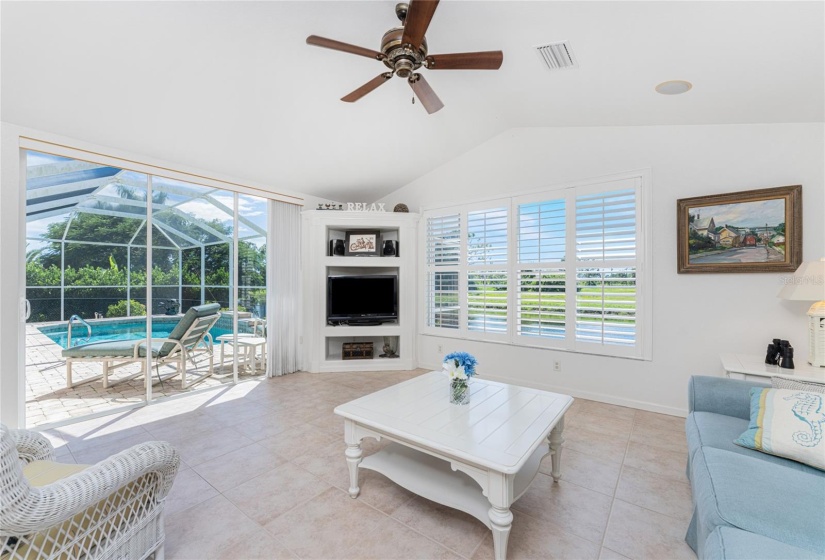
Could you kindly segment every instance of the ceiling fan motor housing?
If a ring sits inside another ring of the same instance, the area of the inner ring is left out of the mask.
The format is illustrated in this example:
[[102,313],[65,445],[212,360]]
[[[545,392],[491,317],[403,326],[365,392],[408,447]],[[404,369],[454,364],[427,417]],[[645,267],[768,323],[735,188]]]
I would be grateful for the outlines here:
[[383,61],[386,66],[395,72],[399,77],[406,78],[410,76],[414,71],[421,67],[426,58],[428,52],[426,39],[422,39],[421,45],[417,50],[411,47],[402,43],[402,39],[404,31],[404,27],[395,27],[386,32],[383,36],[381,50],[386,57]]

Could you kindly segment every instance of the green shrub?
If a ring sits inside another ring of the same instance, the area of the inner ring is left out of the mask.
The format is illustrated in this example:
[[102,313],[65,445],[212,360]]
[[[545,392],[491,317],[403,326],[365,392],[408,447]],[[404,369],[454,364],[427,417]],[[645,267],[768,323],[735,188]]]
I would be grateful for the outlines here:
[[[121,300],[117,303],[109,306],[106,315],[107,318],[123,317],[127,316],[127,301]],[[146,316],[146,309],[145,305],[134,300],[130,300],[131,314],[133,316]]]

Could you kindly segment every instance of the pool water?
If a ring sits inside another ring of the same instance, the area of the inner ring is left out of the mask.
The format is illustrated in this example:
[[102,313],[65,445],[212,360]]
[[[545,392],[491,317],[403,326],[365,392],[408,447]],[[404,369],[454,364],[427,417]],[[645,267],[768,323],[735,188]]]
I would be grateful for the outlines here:
[[[146,323],[144,319],[123,321],[88,321],[92,329],[92,338],[86,338],[87,330],[83,324],[74,324],[72,331],[72,340],[73,346],[90,343],[120,340],[138,340],[146,338]],[[68,336],[66,324],[43,326],[37,328],[45,335],[63,348],[67,348]],[[167,338],[178,322],[178,318],[170,319],[154,318],[152,326],[152,338]],[[226,334],[231,334],[231,330],[216,326],[212,327],[209,331],[213,338]]]

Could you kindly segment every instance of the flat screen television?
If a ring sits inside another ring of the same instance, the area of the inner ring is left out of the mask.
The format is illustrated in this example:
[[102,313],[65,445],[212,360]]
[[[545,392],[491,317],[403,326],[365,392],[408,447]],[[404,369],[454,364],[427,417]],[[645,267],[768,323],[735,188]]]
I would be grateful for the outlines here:
[[398,320],[398,278],[394,275],[371,275],[369,276],[329,276],[327,290],[327,319],[329,324],[374,325]]

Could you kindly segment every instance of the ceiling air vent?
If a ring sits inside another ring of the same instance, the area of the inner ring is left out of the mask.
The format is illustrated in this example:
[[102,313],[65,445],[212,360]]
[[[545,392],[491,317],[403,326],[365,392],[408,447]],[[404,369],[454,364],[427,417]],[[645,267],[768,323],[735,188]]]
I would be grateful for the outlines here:
[[540,58],[549,70],[555,70],[567,68],[574,68],[579,66],[573,55],[570,45],[567,41],[562,41],[543,45],[535,47]]

